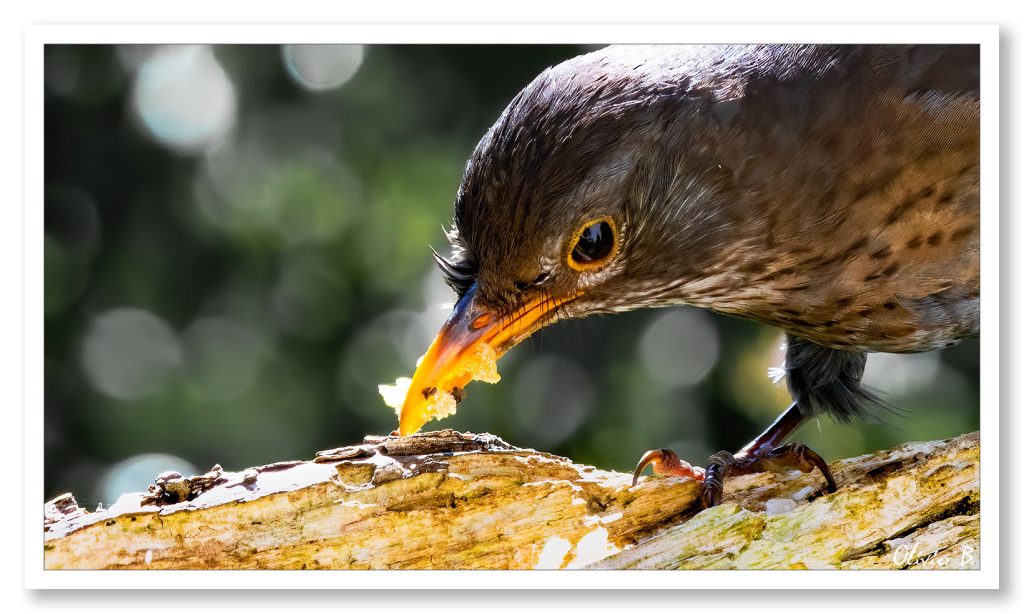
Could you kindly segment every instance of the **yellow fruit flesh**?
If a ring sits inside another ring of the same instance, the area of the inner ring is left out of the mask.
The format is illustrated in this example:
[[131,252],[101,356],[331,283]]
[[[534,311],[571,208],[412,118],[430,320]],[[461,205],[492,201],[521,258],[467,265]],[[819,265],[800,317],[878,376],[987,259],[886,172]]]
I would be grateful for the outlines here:
[[[457,388],[464,388],[470,381],[478,380],[493,384],[500,380],[496,365],[497,356],[494,350],[486,343],[480,343],[474,351],[463,356],[449,372],[442,376],[435,389],[420,392],[425,395],[425,402],[420,408],[417,416],[413,416],[413,422],[417,425],[415,430],[431,419],[441,419],[456,414],[457,401],[451,392]],[[405,377],[399,377],[393,385],[383,384],[378,387],[385,404],[394,409],[399,417],[412,380]]]

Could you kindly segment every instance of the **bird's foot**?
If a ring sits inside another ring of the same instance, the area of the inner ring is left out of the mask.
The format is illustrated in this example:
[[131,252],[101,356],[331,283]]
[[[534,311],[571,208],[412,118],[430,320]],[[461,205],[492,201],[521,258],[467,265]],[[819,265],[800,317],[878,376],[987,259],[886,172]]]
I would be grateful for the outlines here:
[[795,402],[760,435],[735,454],[725,451],[712,455],[709,459],[705,468],[695,467],[680,459],[673,451],[666,449],[648,451],[642,458],[634,471],[633,480],[634,486],[640,474],[646,466],[652,465],[655,472],[662,475],[690,477],[703,482],[701,501],[704,508],[712,507],[720,503],[725,479],[730,476],[762,472],[780,472],[796,468],[805,473],[818,469],[827,480],[823,491],[831,493],[836,491],[836,483],[827,464],[821,456],[802,443],[780,444],[806,419]]
[[712,507],[720,503],[726,477],[761,472],[780,472],[796,468],[805,473],[818,469],[825,476],[826,484],[823,490],[830,493],[836,491],[836,483],[827,464],[821,456],[802,443],[791,443],[768,449],[760,448],[761,452],[742,451],[734,455],[726,450],[710,456],[705,468],[694,466],[680,459],[676,453],[668,449],[651,450],[644,454],[638,463],[633,475],[633,485],[635,485],[642,471],[650,465],[655,473],[663,476],[688,477],[703,482],[701,501],[704,508]]
[[752,451],[744,450],[734,455],[727,451],[722,451],[710,457],[704,470],[703,487],[701,500],[704,508],[712,507],[720,503],[726,477],[761,472],[781,472],[793,469],[797,469],[805,473],[818,469],[826,479],[825,492],[832,493],[837,489],[835,480],[825,460],[817,453],[802,443],[791,443],[771,448],[756,448]]

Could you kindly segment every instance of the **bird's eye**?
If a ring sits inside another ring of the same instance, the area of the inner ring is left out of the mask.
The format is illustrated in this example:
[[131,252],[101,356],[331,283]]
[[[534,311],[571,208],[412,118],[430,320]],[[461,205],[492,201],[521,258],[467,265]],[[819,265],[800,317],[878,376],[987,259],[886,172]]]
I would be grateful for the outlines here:
[[568,262],[571,267],[577,270],[593,269],[600,266],[609,260],[616,248],[616,242],[614,224],[610,218],[603,218],[589,222],[582,227],[578,233],[576,242],[569,255]]

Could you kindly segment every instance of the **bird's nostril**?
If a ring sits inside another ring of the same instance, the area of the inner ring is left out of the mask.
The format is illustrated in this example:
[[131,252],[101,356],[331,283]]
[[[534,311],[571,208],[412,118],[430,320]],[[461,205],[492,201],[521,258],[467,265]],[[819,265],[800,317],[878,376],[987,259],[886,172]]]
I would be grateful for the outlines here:
[[527,289],[531,286],[531,282],[520,281],[516,281],[514,285],[518,291],[523,291]]

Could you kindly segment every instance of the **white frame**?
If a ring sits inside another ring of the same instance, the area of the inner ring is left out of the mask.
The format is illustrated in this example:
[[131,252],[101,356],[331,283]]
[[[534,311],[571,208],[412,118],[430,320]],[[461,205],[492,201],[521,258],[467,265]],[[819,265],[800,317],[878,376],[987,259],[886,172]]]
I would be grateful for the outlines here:
[[[998,588],[999,584],[999,292],[999,82],[999,32],[997,26],[777,26],[686,26],[444,25],[426,26],[130,25],[29,25],[25,35],[25,184],[24,225],[25,299],[24,307],[25,441],[25,583],[27,588],[169,588],[167,573],[173,573],[173,586],[196,588],[336,588],[423,589],[434,588],[655,589],[678,588],[726,589],[807,588],[922,588],[927,589]],[[464,571],[67,571],[43,569],[43,400],[44,391],[43,224],[43,45],[63,43],[100,44],[210,43],[229,44],[285,42],[390,44],[399,43],[532,43],[690,43],[757,42],[796,43],[973,43],[981,45],[981,97],[982,317],[984,333],[981,337],[981,483],[984,494],[980,541],[981,569],[974,571],[824,571],[800,573],[781,571]]]

